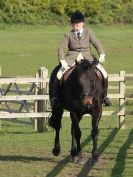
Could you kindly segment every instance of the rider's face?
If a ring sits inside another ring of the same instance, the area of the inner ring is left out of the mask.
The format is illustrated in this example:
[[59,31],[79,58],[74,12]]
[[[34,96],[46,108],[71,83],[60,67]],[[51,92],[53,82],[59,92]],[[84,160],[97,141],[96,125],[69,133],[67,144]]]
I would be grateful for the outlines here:
[[76,23],[73,23],[72,25],[73,29],[79,31],[83,28],[84,24],[84,22],[80,22]]

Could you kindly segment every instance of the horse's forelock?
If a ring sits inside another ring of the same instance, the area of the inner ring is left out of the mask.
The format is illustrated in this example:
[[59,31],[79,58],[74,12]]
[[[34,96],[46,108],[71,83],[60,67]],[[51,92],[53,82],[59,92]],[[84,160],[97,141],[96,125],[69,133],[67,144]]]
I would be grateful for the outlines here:
[[92,68],[93,64],[88,60],[86,59],[84,59],[80,61],[79,65],[79,69],[84,70],[82,71],[87,71],[87,70]]

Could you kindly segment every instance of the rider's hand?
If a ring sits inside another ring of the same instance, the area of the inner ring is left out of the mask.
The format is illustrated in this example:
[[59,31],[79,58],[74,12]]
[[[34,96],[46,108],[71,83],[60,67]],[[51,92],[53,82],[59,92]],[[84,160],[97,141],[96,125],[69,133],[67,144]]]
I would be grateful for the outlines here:
[[63,68],[66,69],[68,68],[68,65],[66,61],[64,60],[62,60],[60,61]]
[[100,54],[99,61],[101,64],[105,62],[105,54]]

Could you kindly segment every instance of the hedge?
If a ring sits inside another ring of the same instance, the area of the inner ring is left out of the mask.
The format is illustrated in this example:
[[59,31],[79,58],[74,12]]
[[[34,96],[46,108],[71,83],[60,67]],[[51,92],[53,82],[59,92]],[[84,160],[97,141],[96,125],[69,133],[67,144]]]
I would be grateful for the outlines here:
[[68,23],[71,15],[75,10],[79,10],[83,12],[86,18],[86,22],[89,23],[133,23],[133,0],[79,0],[28,0],[0,0],[0,23],[6,23],[10,24],[14,23],[35,24],[64,24]]

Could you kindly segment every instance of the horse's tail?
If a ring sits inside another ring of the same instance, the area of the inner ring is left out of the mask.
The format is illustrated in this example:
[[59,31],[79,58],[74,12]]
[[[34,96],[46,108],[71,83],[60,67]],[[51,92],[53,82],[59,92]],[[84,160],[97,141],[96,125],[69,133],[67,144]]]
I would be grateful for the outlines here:
[[[61,125],[61,120],[63,112],[63,109],[60,105],[58,109],[52,108],[52,112],[49,118],[49,126],[50,126],[55,129],[60,129]],[[52,72],[50,77],[49,86],[49,94],[50,100],[51,100],[53,96],[54,82],[57,75],[57,73],[59,70],[61,66],[59,65],[55,67]]]
[[63,112],[63,108],[59,107],[58,109],[52,109],[52,112],[50,117],[49,118],[49,126],[55,129],[60,129],[61,127],[61,121]]
[[61,65],[57,65],[53,70],[50,76],[49,87],[49,96],[51,101],[53,94],[53,89],[54,81],[56,77],[58,70],[59,72],[60,66]]

